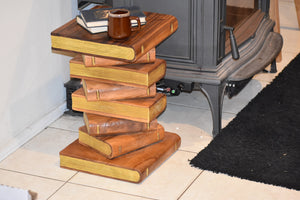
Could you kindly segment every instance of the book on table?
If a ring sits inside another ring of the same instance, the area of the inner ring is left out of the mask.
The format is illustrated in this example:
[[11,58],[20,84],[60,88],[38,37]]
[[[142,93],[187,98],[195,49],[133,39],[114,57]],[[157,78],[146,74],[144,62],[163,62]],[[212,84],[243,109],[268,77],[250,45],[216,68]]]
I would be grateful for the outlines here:
[[135,61],[133,62],[128,62],[121,60],[107,58],[96,56],[86,55],[82,55],[84,65],[87,67],[94,67],[105,66],[124,65],[135,64],[140,63],[144,64],[149,63],[154,63],[156,59],[156,52],[155,48],[153,48],[144,55]]
[[87,129],[88,134],[94,136],[112,136],[116,135],[125,134],[129,132],[140,132],[152,130],[156,130],[158,125],[157,119],[152,120],[151,122],[147,123],[119,118],[110,117],[88,113],[84,113],[83,116],[85,125]]
[[108,29],[107,26],[103,26],[87,27],[87,26],[80,15],[78,15],[77,17],[76,15],[76,20],[78,24],[82,26],[82,27],[88,31],[93,34],[103,32],[107,32]]
[[[146,17],[144,13],[136,7],[122,7],[120,8],[101,8],[86,10],[82,10],[80,15],[87,27],[96,27],[107,26],[108,24],[108,14],[110,10],[115,9],[126,9],[130,11],[130,16],[134,16],[139,17],[141,24],[142,25],[146,24]],[[133,27],[135,25],[137,25],[137,23],[134,19],[132,22]]]
[[139,87],[145,87],[147,88],[157,82],[165,76],[166,70],[166,64],[165,60],[160,59],[156,59],[154,63],[149,63],[143,64],[139,63],[135,64],[119,65],[106,66],[90,67],[85,67],[83,61],[82,56],[78,55],[70,60],[70,78],[77,78],[81,79],[102,81],[107,83],[116,83],[124,85],[129,85]]
[[154,48],[178,29],[178,20],[173,16],[164,14],[145,12],[147,23],[141,27],[141,30],[133,31],[129,38],[125,40],[116,41],[109,38],[106,33],[91,34],[80,26],[76,21],[75,18],[64,25],[51,32],[52,49],[73,52],[86,55],[98,56],[103,57],[116,59],[133,62],[138,59],[149,51]]
[[181,143],[181,139],[177,134],[165,132],[165,136],[161,142],[158,142],[137,150],[118,157],[113,159],[109,159],[103,156],[94,149],[79,143],[78,139],[73,142],[60,152],[60,167],[66,168],[103,176],[116,179],[137,183],[138,183],[145,179],[179,148]]
[[113,159],[114,158],[136,150],[162,140],[164,137],[164,128],[159,124],[156,129],[146,131],[136,132],[129,132],[126,134],[117,135],[113,136],[92,136],[88,134],[85,126],[79,128],[79,143],[88,146],[92,148],[105,157],[109,159]]
[[84,93],[83,88],[81,88],[72,93],[72,108],[73,110],[112,117],[121,118],[136,121],[148,123],[155,119],[165,110],[166,106],[166,96],[161,93],[157,93],[154,97],[135,99],[122,100],[104,101],[87,101]]

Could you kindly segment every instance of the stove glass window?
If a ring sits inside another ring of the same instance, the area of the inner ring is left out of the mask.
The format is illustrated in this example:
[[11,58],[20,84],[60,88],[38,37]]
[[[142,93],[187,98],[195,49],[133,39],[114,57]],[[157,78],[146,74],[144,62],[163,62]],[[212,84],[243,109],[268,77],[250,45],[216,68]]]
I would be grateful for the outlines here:
[[257,11],[258,0],[238,0],[240,1],[234,0],[227,0],[226,13],[226,25],[231,27],[235,27],[239,24],[243,22],[246,18],[250,16]]

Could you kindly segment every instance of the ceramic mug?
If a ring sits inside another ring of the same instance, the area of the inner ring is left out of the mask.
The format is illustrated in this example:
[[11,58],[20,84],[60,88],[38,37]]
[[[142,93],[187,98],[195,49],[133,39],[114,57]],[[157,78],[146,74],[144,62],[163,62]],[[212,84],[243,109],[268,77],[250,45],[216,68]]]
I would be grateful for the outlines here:
[[[126,9],[115,9],[108,12],[108,36],[114,39],[124,39],[128,38],[131,34],[132,31],[139,30],[141,27],[141,25],[139,17],[134,16],[130,16],[130,11]],[[131,20],[136,20],[138,25],[138,26],[133,28],[131,22]]]

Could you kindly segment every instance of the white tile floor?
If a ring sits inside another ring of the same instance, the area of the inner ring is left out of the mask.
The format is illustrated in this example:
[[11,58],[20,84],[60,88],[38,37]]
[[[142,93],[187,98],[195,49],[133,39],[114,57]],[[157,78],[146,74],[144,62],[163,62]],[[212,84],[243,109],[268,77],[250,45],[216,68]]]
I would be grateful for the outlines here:
[[[188,160],[192,158],[212,140],[210,133],[212,129],[211,115],[207,100],[201,92],[196,91],[190,94],[182,93],[179,97],[169,97],[166,111],[159,117],[159,121],[167,131],[175,132],[181,136],[182,142],[180,149],[140,184],[134,184],[79,172],[59,168],[59,152],[68,144],[78,137],[78,127],[83,125],[82,117],[63,116],[46,129],[0,163],[0,184],[3,184],[25,189],[29,189],[38,193],[38,199],[63,200],[73,200],[82,199],[86,200],[103,199],[162,199],[171,200],[175,199],[188,200],[242,199],[258,199],[269,200],[274,199],[293,200],[300,199],[300,192],[283,188],[241,179],[222,174],[217,174],[207,171],[203,171],[190,166]],[[280,7],[281,33],[284,39],[284,45],[281,62],[277,64],[279,71],[283,69],[300,51],[300,32],[296,22],[294,5],[293,0],[280,0]],[[224,102],[222,122],[224,126],[260,91],[277,75],[262,73],[255,76],[242,92],[237,96],[231,99],[225,97]]]

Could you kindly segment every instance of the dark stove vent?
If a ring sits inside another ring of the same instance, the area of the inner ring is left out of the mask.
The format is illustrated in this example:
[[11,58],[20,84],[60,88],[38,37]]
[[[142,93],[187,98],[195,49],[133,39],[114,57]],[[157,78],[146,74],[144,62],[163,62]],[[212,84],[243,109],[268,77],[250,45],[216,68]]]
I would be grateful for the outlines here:
[[245,79],[241,81],[228,81],[226,84],[225,93],[229,98],[233,98],[231,97],[235,96],[249,83],[253,76],[247,79]]
[[81,80],[81,79],[72,78],[72,79],[68,81],[68,82],[64,84],[64,86],[66,89],[66,93],[67,111],[64,113],[74,116],[82,115],[82,112],[77,111],[73,110],[72,109],[72,93],[76,91],[78,89],[82,87]]

